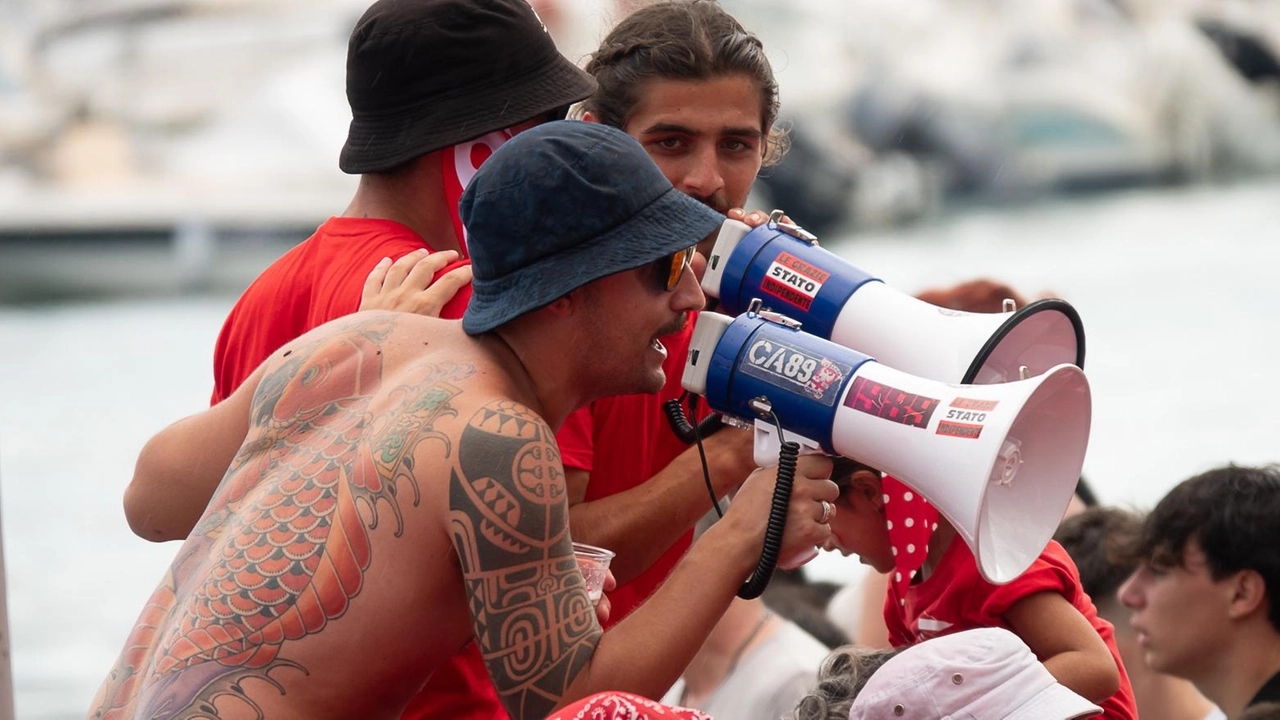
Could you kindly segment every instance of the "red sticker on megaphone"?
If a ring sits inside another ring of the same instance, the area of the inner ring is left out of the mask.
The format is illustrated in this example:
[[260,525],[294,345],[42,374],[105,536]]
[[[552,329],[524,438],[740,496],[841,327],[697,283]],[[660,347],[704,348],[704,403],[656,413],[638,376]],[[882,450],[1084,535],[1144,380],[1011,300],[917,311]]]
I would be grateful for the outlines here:
[[761,290],[799,308],[808,311],[817,295],[831,274],[784,251],[779,253],[767,270],[761,284]]

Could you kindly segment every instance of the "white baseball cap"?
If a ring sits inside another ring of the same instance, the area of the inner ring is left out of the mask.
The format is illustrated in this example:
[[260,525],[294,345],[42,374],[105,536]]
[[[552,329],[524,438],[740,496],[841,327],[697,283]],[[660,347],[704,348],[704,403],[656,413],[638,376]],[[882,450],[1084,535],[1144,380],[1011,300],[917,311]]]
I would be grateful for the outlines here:
[[1013,633],[1000,628],[982,628],[957,633],[924,641],[899,653],[874,672],[851,706],[849,720],[879,720],[887,718],[903,718],[909,720],[1071,720],[1102,713],[1102,709],[1057,682],[1021,639]]

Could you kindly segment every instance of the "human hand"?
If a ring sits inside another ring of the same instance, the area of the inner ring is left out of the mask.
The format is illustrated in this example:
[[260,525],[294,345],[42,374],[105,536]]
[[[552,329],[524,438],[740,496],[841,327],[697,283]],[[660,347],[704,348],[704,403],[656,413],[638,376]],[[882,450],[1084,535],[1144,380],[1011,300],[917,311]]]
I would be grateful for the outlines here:
[[[703,439],[703,444],[708,460],[708,469],[719,496],[723,496],[737,489],[757,467],[754,458],[755,434],[753,430],[725,425],[708,437]],[[695,453],[698,448],[691,448]]]
[[[816,555],[816,549],[825,545],[831,536],[829,522],[835,511],[834,501],[839,497],[839,489],[830,479],[832,463],[830,458],[820,455],[805,455],[798,459],[792,486],[785,531],[779,557],[779,566],[794,568]],[[750,475],[734,499],[729,512],[737,511],[756,524],[758,535],[762,537],[769,513],[776,484],[777,467],[757,470]]]
[[[757,227],[768,221],[770,214],[762,211],[754,211],[748,212],[741,208],[732,208],[727,213],[728,218],[742,222],[753,228]],[[781,222],[794,224],[792,220],[787,215],[783,214],[780,219]]]
[[436,252],[420,249],[407,254],[394,262],[386,257],[374,267],[367,278],[363,288],[359,310],[389,310],[409,312],[430,317],[438,317],[441,311],[472,278],[472,270],[469,264],[458,267],[436,278],[436,274],[459,259],[459,254],[452,250]]
[[605,624],[610,616],[611,612],[611,604],[607,594],[616,589],[617,583],[616,578],[612,570],[607,570],[602,592],[601,596],[596,605],[596,613],[598,621],[601,625]]
[[[758,227],[769,220],[770,214],[762,211],[757,211],[747,212],[741,208],[733,208],[728,211],[727,218],[742,222],[753,228]],[[784,225],[791,226],[800,231],[799,226],[785,214],[784,214],[779,217],[778,222]],[[803,233],[801,237],[805,237],[816,245],[818,244],[816,238]]]

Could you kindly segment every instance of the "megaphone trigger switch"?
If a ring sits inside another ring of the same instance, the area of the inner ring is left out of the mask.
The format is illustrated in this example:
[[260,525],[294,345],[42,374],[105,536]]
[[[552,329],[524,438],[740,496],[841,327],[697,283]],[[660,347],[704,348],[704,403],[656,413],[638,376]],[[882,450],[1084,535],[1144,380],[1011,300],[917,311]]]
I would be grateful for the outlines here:
[[1007,486],[1011,484],[1023,461],[1021,457],[1021,443],[1017,439],[1010,437],[1003,441],[992,469],[990,480],[1000,485]]
[[763,419],[768,419],[772,412],[772,405],[766,396],[758,396],[748,401],[748,406]]

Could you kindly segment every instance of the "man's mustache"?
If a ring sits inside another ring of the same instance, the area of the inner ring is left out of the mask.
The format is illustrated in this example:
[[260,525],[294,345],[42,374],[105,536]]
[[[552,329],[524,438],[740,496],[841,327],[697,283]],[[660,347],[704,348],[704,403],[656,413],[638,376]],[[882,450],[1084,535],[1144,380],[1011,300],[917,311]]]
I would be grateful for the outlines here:
[[722,195],[713,195],[709,197],[704,197],[692,196],[697,200],[707,206],[723,215],[726,215],[731,206],[727,198]]

